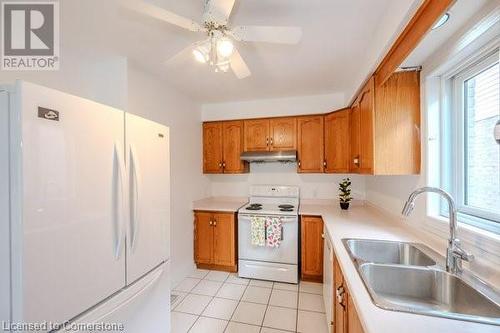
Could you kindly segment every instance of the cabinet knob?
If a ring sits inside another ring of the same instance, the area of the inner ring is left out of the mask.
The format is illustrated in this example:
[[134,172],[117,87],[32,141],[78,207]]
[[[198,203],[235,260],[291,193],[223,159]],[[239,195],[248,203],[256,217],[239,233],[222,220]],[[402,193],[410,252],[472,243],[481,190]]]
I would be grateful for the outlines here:
[[209,222],[210,227],[212,224],[213,226],[213,221],[211,219]]
[[271,138],[270,141],[270,145],[273,145],[273,138]]
[[224,161],[222,164],[223,169],[224,168],[226,167],[226,163]]
[[215,220],[214,219],[213,224],[216,228],[217,224],[217,221]]
[[355,166],[359,167],[360,165],[360,156],[358,155],[354,157],[353,162]]
[[323,166],[326,167],[327,167],[327,162],[325,159],[323,162]]
[[222,168],[223,164],[222,162],[219,162],[218,166],[220,167],[218,168]]
[[266,146],[269,146],[269,138],[266,138]]
[[299,159],[298,164],[298,166],[301,167],[301,161]]

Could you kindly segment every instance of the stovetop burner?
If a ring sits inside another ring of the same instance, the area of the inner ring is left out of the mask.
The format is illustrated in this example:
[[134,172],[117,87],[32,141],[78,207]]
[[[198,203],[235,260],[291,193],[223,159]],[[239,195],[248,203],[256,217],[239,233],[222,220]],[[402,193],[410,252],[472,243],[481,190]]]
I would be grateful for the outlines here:
[[280,208],[280,211],[285,212],[289,212],[293,211],[293,208]]
[[255,207],[262,207],[262,204],[258,203],[253,203],[251,204],[250,205],[250,206]]
[[249,206],[248,206],[244,209],[249,210],[255,211],[258,210],[262,210],[262,206],[258,205],[260,206],[255,205],[251,205]]
[[283,209],[287,209],[286,211],[290,211],[288,209],[293,210],[294,206],[290,204],[282,204],[278,206],[279,208]]

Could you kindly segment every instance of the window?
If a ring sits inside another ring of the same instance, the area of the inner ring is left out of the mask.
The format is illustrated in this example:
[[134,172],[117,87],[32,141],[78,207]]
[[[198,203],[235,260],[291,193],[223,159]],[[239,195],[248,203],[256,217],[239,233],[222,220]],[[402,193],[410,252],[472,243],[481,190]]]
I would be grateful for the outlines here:
[[[444,159],[441,178],[443,187],[452,193],[457,202],[460,221],[499,233],[500,229],[500,146],[494,138],[494,128],[500,117],[499,54],[497,50],[475,63],[461,70],[448,80],[448,98],[450,107],[447,114],[450,119],[445,120],[443,144],[442,150]],[[447,205],[441,201],[441,215],[447,215]]]

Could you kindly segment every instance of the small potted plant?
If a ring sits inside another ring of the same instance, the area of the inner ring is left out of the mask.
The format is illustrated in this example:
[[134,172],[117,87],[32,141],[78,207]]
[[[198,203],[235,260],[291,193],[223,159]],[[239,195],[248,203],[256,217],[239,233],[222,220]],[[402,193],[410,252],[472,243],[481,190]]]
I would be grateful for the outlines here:
[[339,195],[340,205],[341,209],[346,210],[349,208],[349,204],[352,200],[351,191],[351,182],[349,178],[344,178],[339,184]]

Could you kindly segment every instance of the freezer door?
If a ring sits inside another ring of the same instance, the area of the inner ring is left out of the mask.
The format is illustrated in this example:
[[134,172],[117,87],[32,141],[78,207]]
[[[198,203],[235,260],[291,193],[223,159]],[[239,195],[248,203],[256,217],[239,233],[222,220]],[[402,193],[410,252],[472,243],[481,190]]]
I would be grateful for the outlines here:
[[39,322],[44,321],[63,322],[72,318],[118,291],[125,286],[124,218],[126,199],[124,195],[125,170],[123,158],[124,148],[124,115],[122,111],[74,96],[28,83],[18,82],[16,107],[11,116],[12,154],[12,222],[13,318],[15,322]]
[[127,283],[132,283],[139,278],[169,258],[170,181],[169,156],[169,129],[163,125],[126,113],[125,127],[126,137],[126,162],[128,174],[129,194],[129,225],[127,229]]
[[69,331],[77,333],[94,333],[97,331],[86,329],[89,324],[103,323],[107,325],[111,332],[118,333],[171,332],[170,326],[170,294],[169,263],[167,262],[160,266],[97,307],[79,317],[73,322],[69,323],[67,327],[68,331],[62,330],[56,332],[65,333]]

